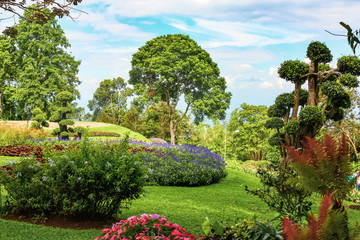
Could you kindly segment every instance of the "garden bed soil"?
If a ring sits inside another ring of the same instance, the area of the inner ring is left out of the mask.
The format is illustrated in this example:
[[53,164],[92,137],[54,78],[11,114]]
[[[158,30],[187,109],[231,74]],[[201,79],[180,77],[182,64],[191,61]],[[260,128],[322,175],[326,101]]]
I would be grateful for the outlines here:
[[13,214],[9,214],[9,215],[1,217],[6,220],[11,220],[30,223],[34,224],[41,225],[48,227],[53,227],[67,229],[81,230],[90,229],[102,229],[110,226],[115,222],[110,222],[104,219],[88,220],[90,219],[76,218],[63,217],[55,216],[49,217],[46,219],[37,219],[37,222],[34,217],[29,216],[25,216]]

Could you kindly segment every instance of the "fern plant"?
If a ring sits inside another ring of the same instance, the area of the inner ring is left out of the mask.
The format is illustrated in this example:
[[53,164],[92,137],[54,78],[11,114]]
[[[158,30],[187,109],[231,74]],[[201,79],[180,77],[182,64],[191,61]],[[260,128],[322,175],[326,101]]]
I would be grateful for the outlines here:
[[[289,156],[292,160],[292,167],[298,173],[298,177],[297,181],[300,187],[308,191],[317,193],[325,197],[323,201],[327,201],[320,211],[319,222],[315,221],[313,216],[310,217],[309,227],[312,233],[319,232],[324,235],[323,238],[293,238],[296,239],[349,239],[348,221],[346,212],[342,203],[346,196],[351,190],[353,186],[353,182],[348,180],[348,176],[351,175],[351,166],[349,148],[345,135],[343,135],[339,142],[336,141],[328,135],[324,135],[324,143],[319,142],[312,138],[306,136],[306,141],[302,142],[303,149],[297,150],[287,146]],[[330,203],[329,197],[333,199],[331,201],[332,207],[329,213],[325,210]],[[319,225],[322,229],[324,224],[329,226],[320,231],[314,228]],[[332,192],[332,195],[327,196],[327,192]],[[331,216],[325,221],[327,214]],[[326,238],[329,236],[338,236],[333,238]]]
[[319,142],[312,138],[306,136],[306,141],[302,141],[303,149],[297,150],[291,147],[287,146],[289,155],[293,162],[292,165],[293,169],[298,173],[299,177],[297,180],[299,185],[303,188],[311,192],[315,192],[324,195],[326,191],[335,192],[333,196],[337,203],[341,205],[341,201],[345,199],[346,195],[350,192],[353,187],[353,181],[348,182],[348,178],[351,174],[351,165],[349,151],[349,147],[344,134],[338,143],[328,135],[324,135],[324,143]]
[[311,213],[307,226],[300,226],[295,223],[290,219],[286,217],[283,218],[283,235],[286,240],[331,240],[350,239],[348,232],[342,230],[348,226],[346,226],[347,220],[346,213],[340,209],[334,210],[330,208],[334,206],[334,202],[332,198],[334,193],[330,194],[326,192],[323,198],[320,206],[318,219],[315,218],[313,213]]

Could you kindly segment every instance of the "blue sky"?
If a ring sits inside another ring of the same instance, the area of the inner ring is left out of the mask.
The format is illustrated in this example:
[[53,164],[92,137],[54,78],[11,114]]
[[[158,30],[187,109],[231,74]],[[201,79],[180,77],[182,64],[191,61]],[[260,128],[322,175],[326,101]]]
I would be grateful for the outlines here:
[[345,0],[339,1],[327,0],[216,0],[84,0],[77,8],[87,14],[73,11],[72,16],[77,19],[62,18],[59,22],[72,46],[70,51],[75,58],[82,61],[78,75],[82,83],[79,87],[81,95],[80,105],[85,108],[102,79],[121,77],[127,80],[132,55],[149,40],[160,35],[180,33],[188,35],[209,52],[214,62],[218,64],[222,76],[226,78],[228,89],[233,94],[228,115],[244,102],[255,105],[271,105],[280,93],[293,91],[292,85],[278,78],[277,69],[284,60],[305,60],[307,45],[312,41],[325,42],[334,56],[333,67],[340,56],[352,54],[345,38],[330,35],[324,31],[346,34],[345,30],[339,24],[340,20],[356,28],[360,28],[360,0]]

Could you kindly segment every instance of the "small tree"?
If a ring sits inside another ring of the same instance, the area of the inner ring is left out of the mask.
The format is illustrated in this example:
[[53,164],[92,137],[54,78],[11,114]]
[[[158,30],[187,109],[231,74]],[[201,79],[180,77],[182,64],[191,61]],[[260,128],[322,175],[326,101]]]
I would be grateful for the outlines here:
[[69,131],[68,126],[70,125],[74,125],[74,122],[75,123],[73,119],[69,119],[68,120],[67,115],[71,113],[73,110],[71,102],[75,100],[75,96],[71,93],[67,91],[63,91],[56,95],[55,101],[56,105],[55,105],[53,113],[49,120],[52,122],[56,122],[59,124],[59,128],[55,129],[54,128],[53,134],[58,136],[59,140],[63,139],[64,140],[69,139]]
[[42,129],[42,127],[49,127],[49,123],[46,120],[46,115],[42,112],[40,108],[35,108],[32,113],[34,121],[33,119],[33,123],[32,121],[30,128],[35,129]]

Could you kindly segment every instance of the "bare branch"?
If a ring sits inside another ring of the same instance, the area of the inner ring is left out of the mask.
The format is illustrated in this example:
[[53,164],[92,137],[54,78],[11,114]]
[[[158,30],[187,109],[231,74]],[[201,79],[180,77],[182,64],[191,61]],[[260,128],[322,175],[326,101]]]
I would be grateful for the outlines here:
[[336,34],[331,32],[327,30],[325,30],[326,32],[332,35],[336,36],[347,37],[347,35],[341,34]]

